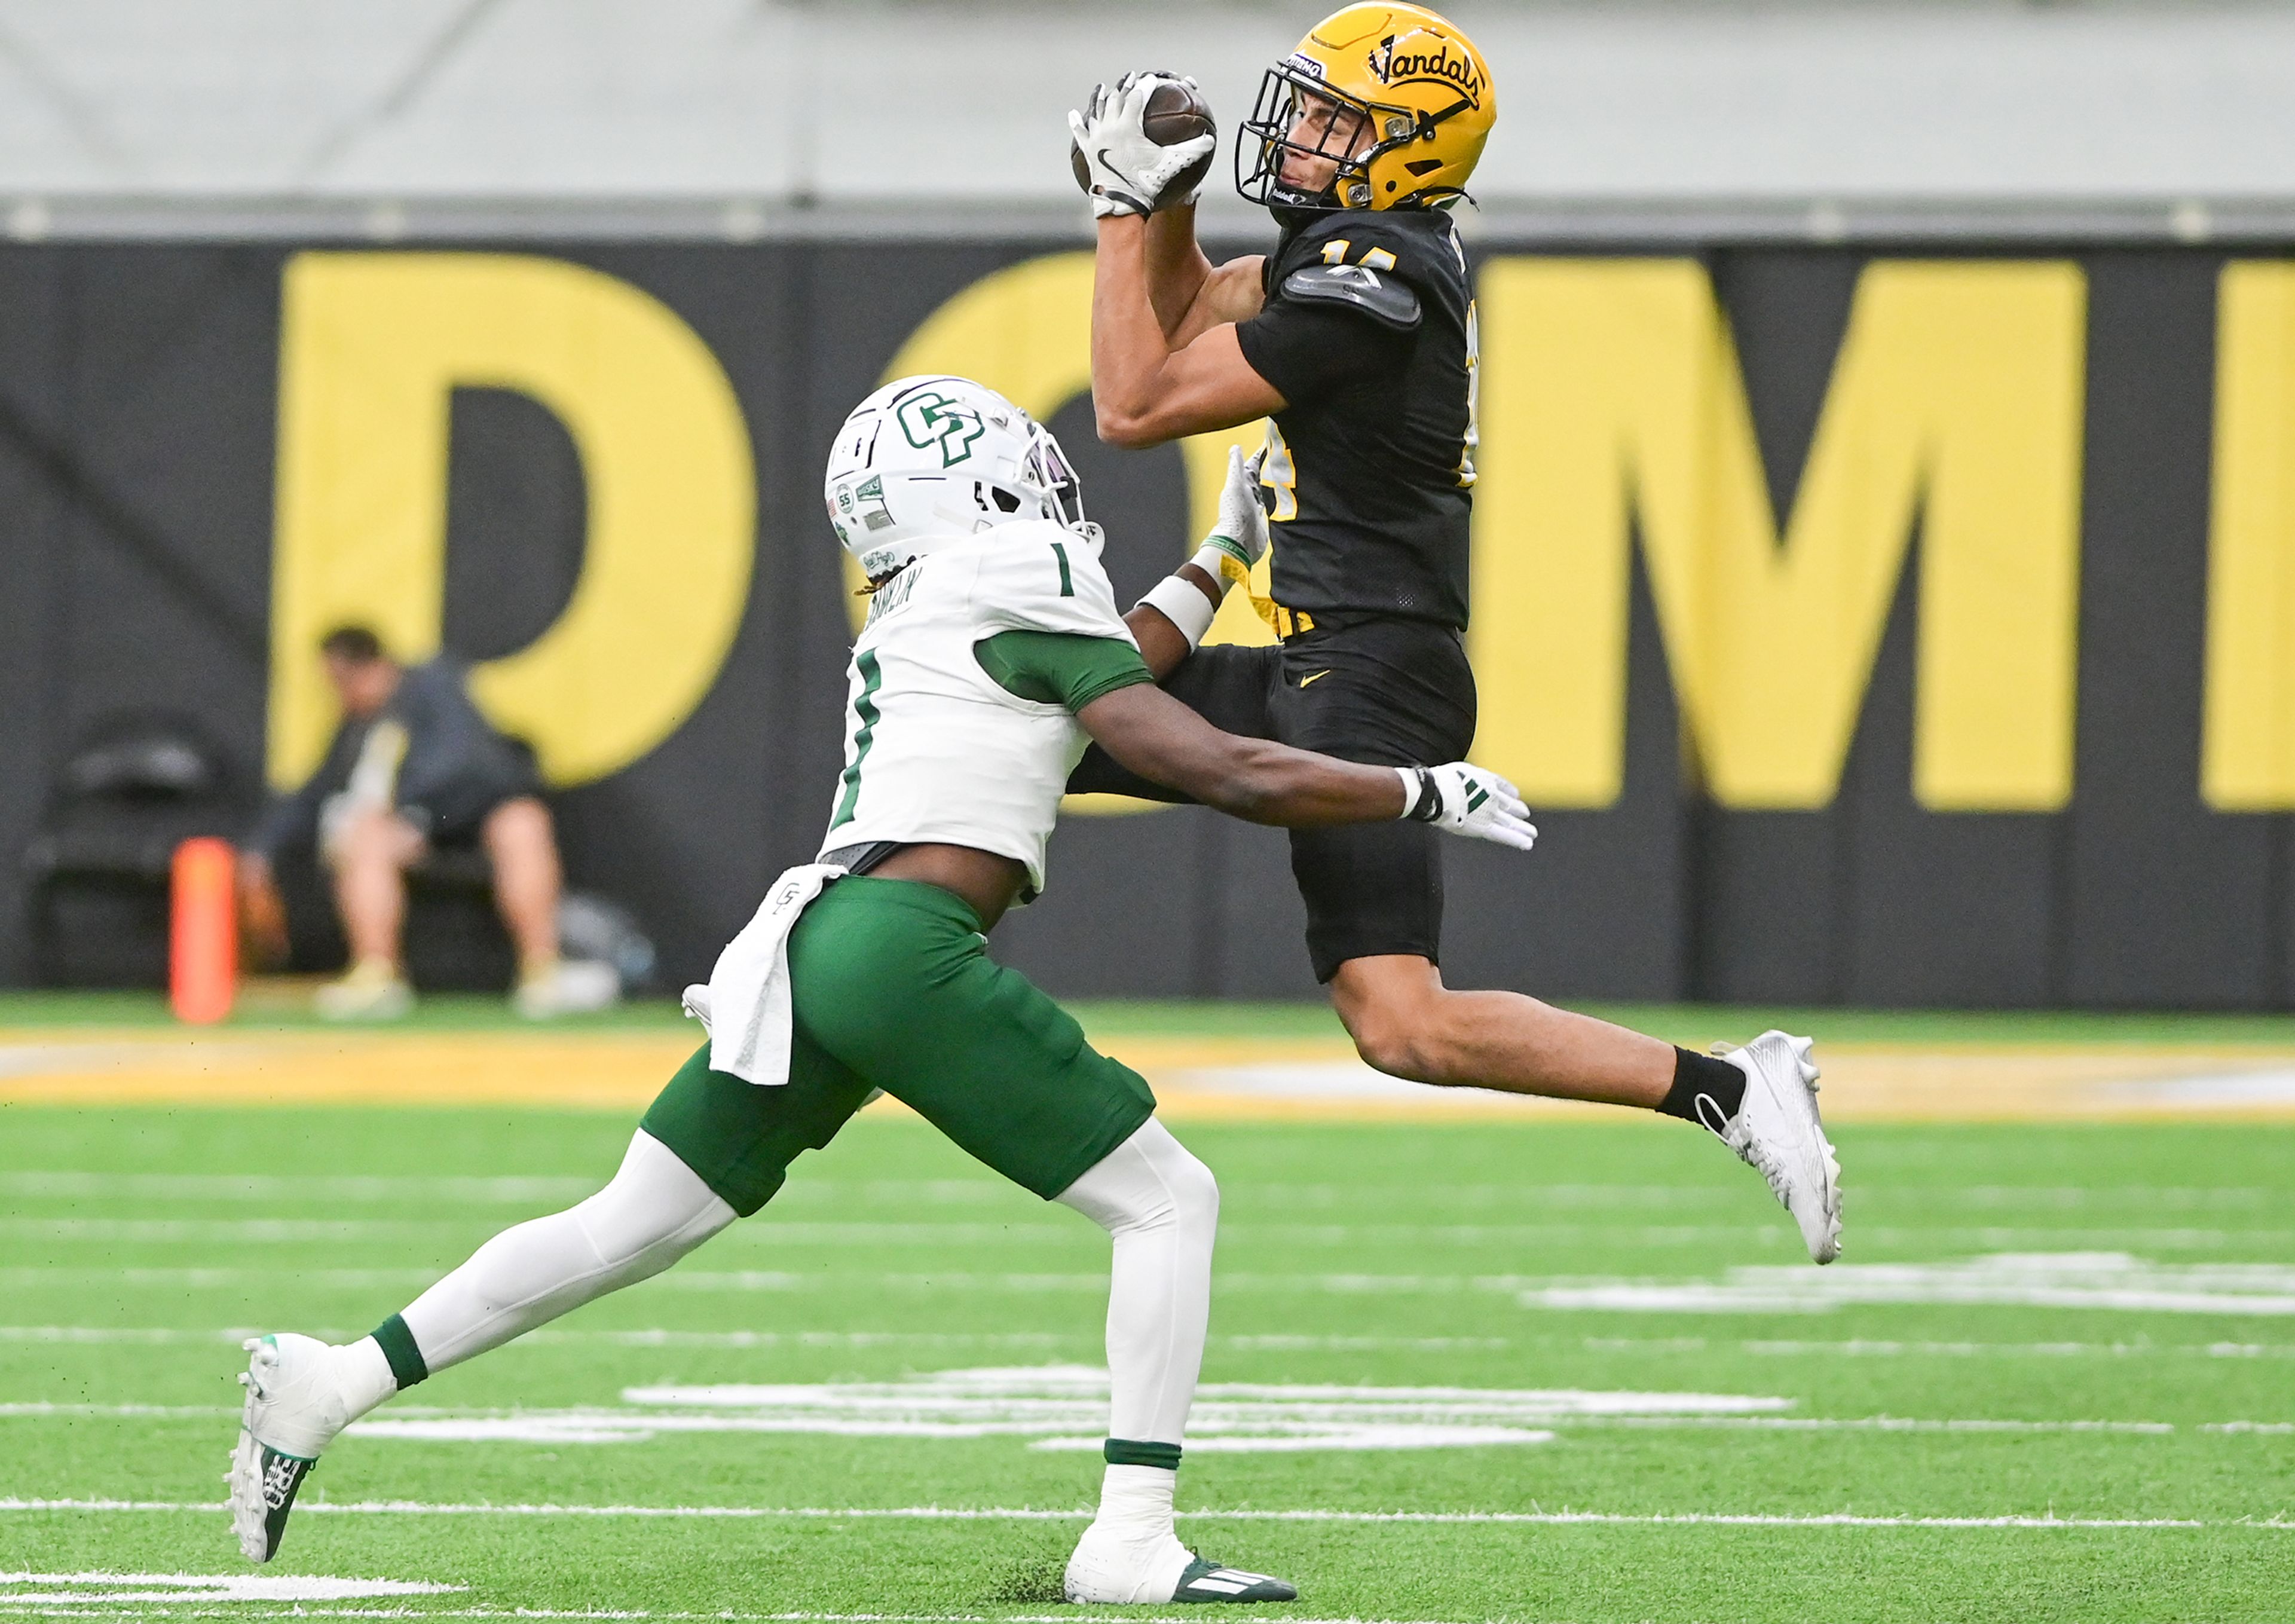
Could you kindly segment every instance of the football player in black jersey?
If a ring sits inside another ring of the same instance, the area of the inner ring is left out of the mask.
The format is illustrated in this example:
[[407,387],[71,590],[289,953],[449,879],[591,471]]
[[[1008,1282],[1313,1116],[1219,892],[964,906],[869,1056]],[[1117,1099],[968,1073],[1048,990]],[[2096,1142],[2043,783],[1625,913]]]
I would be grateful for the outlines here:
[[[1315,25],[1291,55],[1268,70],[1235,152],[1238,190],[1271,211],[1280,233],[1275,252],[1212,265],[1196,241],[1193,201],[1216,135],[1160,145],[1149,133],[1149,109],[1195,98],[1193,82],[1140,72],[1100,88],[1070,123],[1098,224],[1090,362],[1102,439],[1135,448],[1270,418],[1259,469],[1274,535],[1269,618],[1279,646],[1197,649],[1166,681],[1167,689],[1223,729],[1388,765],[1465,756],[1474,731],[1477,700],[1464,649],[1475,434],[1476,328],[1469,267],[1451,218],[1495,120],[1495,89],[1482,56],[1455,24],[1412,4],[1353,4]],[[1652,1107],[1707,1126],[1765,1176],[1819,1263],[1838,1254],[1839,1169],[1817,1112],[1809,1041],[1774,1031],[1715,1058],[1512,992],[1449,990],[1438,970],[1442,880],[1433,830],[1408,822],[1294,832],[1293,870],[1307,908],[1309,955],[1365,1061],[1410,1080]],[[1205,573],[1196,597],[1151,594],[1131,615],[1137,635],[1199,641],[1227,583]],[[1169,797],[1092,751],[1070,788]]]

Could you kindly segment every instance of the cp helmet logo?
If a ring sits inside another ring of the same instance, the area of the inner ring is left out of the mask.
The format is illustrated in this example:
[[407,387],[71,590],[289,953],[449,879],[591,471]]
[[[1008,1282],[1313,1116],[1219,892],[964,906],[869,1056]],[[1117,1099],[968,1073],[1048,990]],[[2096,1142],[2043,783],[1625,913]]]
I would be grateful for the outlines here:
[[909,443],[919,450],[939,446],[944,469],[968,456],[971,445],[984,435],[986,426],[976,411],[938,393],[922,393],[904,398],[897,411],[897,419]]

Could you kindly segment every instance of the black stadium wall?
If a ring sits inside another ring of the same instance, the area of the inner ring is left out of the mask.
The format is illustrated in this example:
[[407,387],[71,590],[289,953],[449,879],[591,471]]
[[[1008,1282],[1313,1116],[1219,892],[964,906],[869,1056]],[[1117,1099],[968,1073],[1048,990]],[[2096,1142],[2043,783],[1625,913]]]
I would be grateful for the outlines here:
[[[1448,975],[1568,998],[1738,1000],[1934,1006],[2283,1008],[2295,1002],[2289,808],[2295,808],[2295,265],[2273,248],[1717,248],[1578,254],[1484,242],[1475,249],[1480,336],[1474,651],[1482,692],[1479,757],[1523,784],[1542,832],[1534,855],[1449,846]],[[329,725],[309,648],[323,624],[364,617],[410,655],[443,646],[478,663],[481,702],[535,745],[550,775],[572,880],[627,904],[660,944],[666,984],[700,976],[778,869],[813,853],[839,769],[850,591],[819,500],[821,458],[841,415],[891,371],[969,371],[1049,418],[1079,465],[1124,601],[1182,555],[1214,489],[1226,443],[1127,454],[1096,444],[1087,400],[1089,257],[1063,244],[524,243],[488,250],[190,244],[12,245],[0,259],[0,983],[40,982],[22,854],[61,793],[61,768],[110,718],[152,710],[194,718],[245,780],[293,781]],[[999,931],[999,952],[1061,994],[1311,996],[1284,836],[1190,810],[1090,810],[1055,837],[1049,895]],[[1221,627],[1259,635],[1239,593]]]

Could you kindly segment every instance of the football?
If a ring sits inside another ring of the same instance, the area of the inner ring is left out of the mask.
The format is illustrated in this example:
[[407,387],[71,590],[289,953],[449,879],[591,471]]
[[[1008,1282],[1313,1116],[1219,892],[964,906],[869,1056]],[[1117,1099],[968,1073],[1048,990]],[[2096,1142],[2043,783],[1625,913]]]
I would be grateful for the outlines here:
[[[1207,104],[1191,86],[1177,82],[1164,82],[1151,94],[1142,121],[1143,132],[1158,145],[1172,146],[1204,135],[1216,135],[1216,125]],[[1181,195],[1200,186],[1216,151],[1207,153],[1175,177],[1167,192]],[[1080,188],[1089,193],[1091,183],[1082,151],[1071,143],[1071,169]]]

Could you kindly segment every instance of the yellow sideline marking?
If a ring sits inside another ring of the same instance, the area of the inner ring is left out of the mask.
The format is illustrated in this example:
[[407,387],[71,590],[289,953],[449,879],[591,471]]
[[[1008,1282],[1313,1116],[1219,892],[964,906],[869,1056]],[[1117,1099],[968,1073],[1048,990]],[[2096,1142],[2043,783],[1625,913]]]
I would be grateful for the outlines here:
[[[0,1028],[0,1105],[229,1105],[504,1106],[633,1112],[642,1108],[698,1043],[698,1032],[442,1032],[375,1031],[188,1032]],[[1820,1044],[1824,1106],[1829,1122],[2295,1120],[2295,1048],[2223,1044],[2010,1046],[1928,1049],[1895,1044]],[[1344,1039],[1131,1037],[1107,1038],[1101,1047],[1148,1078],[1167,1115],[1178,1120],[1344,1121],[1618,1118],[1613,1108],[1401,1083],[1363,1068]],[[906,1109],[885,1099],[870,1109],[897,1115]]]

